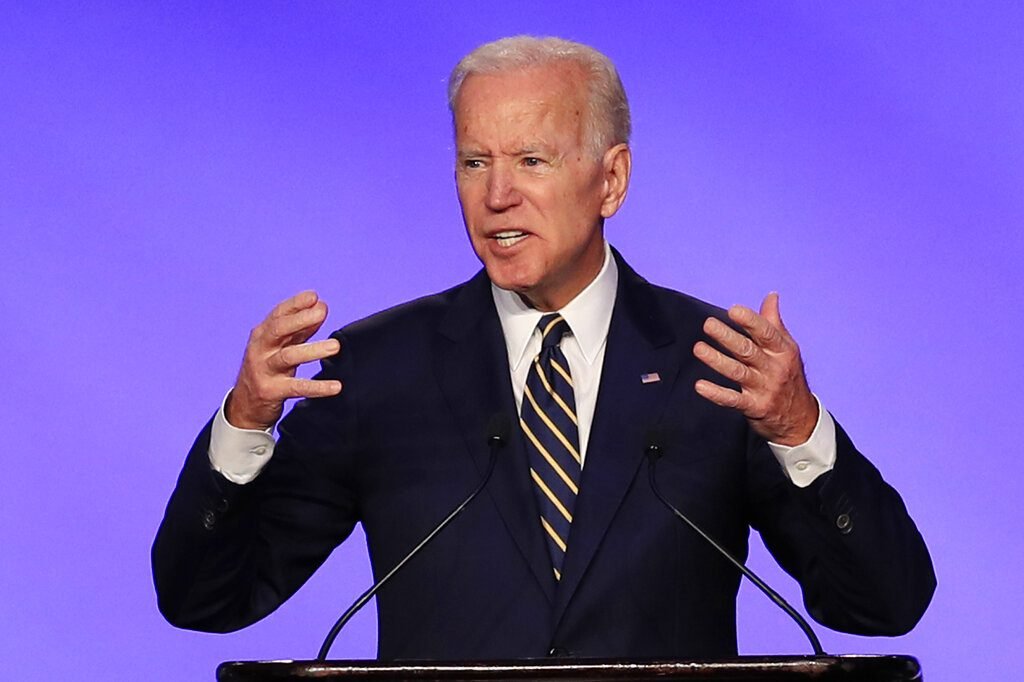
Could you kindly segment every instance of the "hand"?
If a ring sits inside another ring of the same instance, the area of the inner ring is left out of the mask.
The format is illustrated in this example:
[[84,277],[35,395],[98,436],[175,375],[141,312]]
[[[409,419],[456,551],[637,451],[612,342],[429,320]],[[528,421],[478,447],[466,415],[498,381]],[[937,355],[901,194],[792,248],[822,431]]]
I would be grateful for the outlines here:
[[746,331],[749,337],[741,334],[716,318],[709,317],[704,324],[704,332],[727,351],[729,356],[702,341],[696,343],[693,350],[695,356],[715,371],[739,384],[740,391],[728,389],[706,380],[698,380],[695,385],[697,393],[718,405],[740,410],[757,434],[774,443],[790,446],[800,445],[809,439],[818,418],[818,405],[807,384],[798,346],[783,323],[779,311],[779,296],[774,292],[766,295],[758,314],[749,308],[737,305],[729,309],[728,317]]
[[270,429],[282,415],[284,401],[289,398],[334,396],[342,390],[341,382],[336,380],[316,380],[295,378],[296,370],[299,365],[332,356],[340,351],[340,343],[335,339],[306,343],[320,328],[326,319],[328,306],[312,291],[305,291],[277,305],[272,311],[250,334],[239,373],[227,403],[225,415],[229,423],[237,428],[256,429]]

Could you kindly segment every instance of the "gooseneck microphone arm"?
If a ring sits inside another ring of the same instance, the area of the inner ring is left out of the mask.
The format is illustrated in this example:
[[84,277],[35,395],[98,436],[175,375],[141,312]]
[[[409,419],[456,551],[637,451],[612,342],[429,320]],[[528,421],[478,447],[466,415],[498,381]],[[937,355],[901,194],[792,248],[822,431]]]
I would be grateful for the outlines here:
[[663,453],[661,446],[649,435],[646,451],[649,463],[648,467],[650,484],[655,496],[675,515],[706,541],[731,563],[774,603],[795,621],[808,639],[816,656],[826,655],[816,635],[807,622],[789,603],[721,545],[687,517],[664,497],[658,487],[656,479],[656,465]]
[[455,519],[483,489],[491,477],[495,467],[497,451],[507,442],[510,426],[510,421],[506,414],[496,414],[489,420],[486,440],[491,451],[486,472],[478,486],[431,531],[400,561],[384,576],[363,593],[344,613],[336,622],[327,635],[317,655],[317,661],[325,661],[330,650],[340,631],[359,610],[415,556],[423,549]]

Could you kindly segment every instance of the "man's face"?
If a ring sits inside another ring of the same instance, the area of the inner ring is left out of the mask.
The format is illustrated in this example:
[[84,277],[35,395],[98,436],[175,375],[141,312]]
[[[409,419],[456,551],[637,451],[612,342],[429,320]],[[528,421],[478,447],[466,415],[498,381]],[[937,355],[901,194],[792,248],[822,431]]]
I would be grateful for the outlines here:
[[474,249],[495,285],[521,294],[535,309],[559,310],[592,281],[603,264],[603,219],[614,214],[624,197],[625,185],[616,181],[615,168],[623,175],[617,155],[625,155],[625,183],[628,179],[628,150],[621,144],[598,158],[585,145],[585,95],[582,70],[573,64],[561,64],[504,73],[471,75],[464,81],[455,104],[456,181],[465,224]]

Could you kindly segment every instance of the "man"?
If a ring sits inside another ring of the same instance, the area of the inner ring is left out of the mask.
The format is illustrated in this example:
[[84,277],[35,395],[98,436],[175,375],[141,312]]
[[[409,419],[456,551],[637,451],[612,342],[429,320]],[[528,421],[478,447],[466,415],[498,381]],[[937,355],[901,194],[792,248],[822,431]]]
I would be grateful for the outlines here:
[[[154,571],[161,611],[175,625],[218,632],[240,628],[265,616],[291,595],[360,521],[365,528],[375,575],[382,576],[479,482],[488,465],[493,415],[516,415],[484,494],[378,595],[381,658],[502,658],[568,654],[582,656],[722,656],[736,653],[735,600],[740,575],[662,507],[647,484],[644,452],[655,436],[665,454],[658,466],[660,488],[710,534],[742,558],[750,526],[757,528],[775,557],[801,584],[809,613],[830,627],[865,634],[902,634],[918,621],[931,597],[935,581],[927,549],[899,499],[809,392],[797,346],[782,324],[776,294],[766,297],[759,314],[738,305],[726,312],[643,281],[604,241],[603,223],[622,206],[630,178],[629,111],[619,78],[607,58],[586,46],[559,40],[520,37],[483,45],[457,65],[448,88],[456,142],[456,179],[466,230],[485,271],[451,290],[397,307],[342,329],[323,342],[307,342],[326,320],[327,306],[309,291],[281,303],[251,334],[236,385],[191,450],[153,547]],[[305,397],[280,425],[278,444],[268,435],[290,397]],[[321,359],[322,372],[313,380],[294,378],[296,366]]]

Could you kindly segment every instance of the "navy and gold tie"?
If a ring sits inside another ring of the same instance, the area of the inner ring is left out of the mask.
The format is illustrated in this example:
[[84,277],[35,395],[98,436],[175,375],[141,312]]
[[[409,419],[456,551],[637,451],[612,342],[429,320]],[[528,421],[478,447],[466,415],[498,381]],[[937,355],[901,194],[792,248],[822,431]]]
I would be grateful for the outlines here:
[[581,461],[573,384],[568,364],[559,346],[562,336],[571,331],[561,315],[553,313],[542,317],[538,325],[542,335],[542,348],[530,368],[525,386],[520,418],[521,427],[527,439],[531,475],[539,504],[541,522],[551,555],[555,579],[560,580],[563,561],[568,541],[581,472]]

